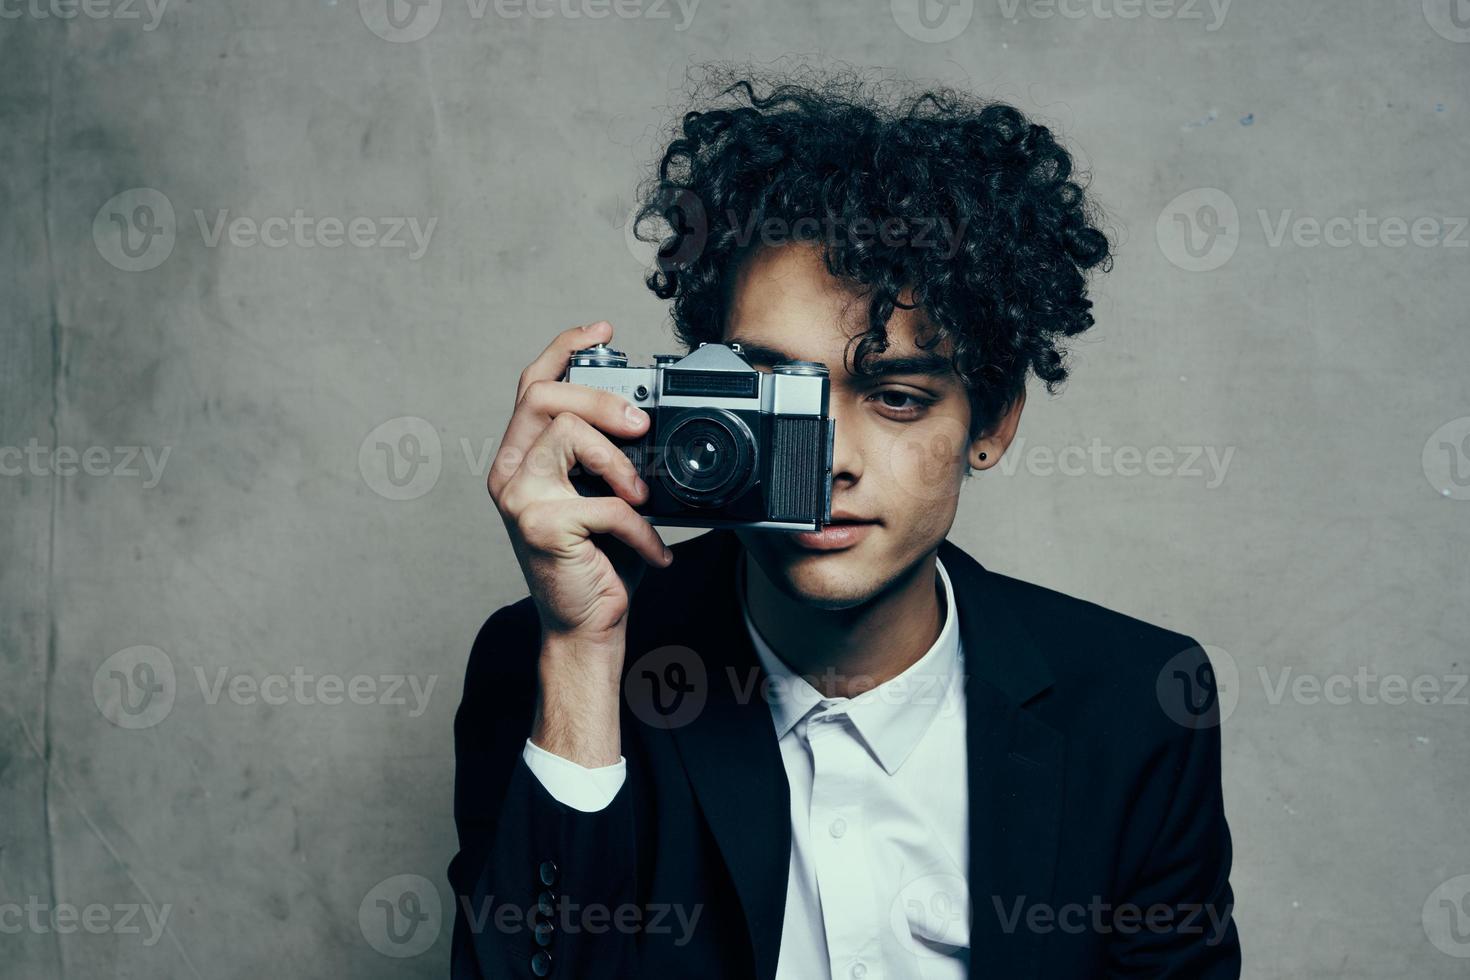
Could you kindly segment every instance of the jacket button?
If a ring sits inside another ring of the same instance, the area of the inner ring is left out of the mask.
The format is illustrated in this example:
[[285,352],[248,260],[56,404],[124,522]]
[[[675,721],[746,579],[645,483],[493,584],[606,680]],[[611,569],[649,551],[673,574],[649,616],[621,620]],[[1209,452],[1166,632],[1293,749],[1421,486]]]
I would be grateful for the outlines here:
[[536,902],[536,912],[541,915],[549,918],[554,914],[555,908],[555,894],[549,890],[544,890],[539,893]]
[[530,968],[533,974],[538,977],[544,977],[550,974],[552,963],[551,955],[543,950],[536,953],[530,958]]
[[556,863],[550,860],[547,860],[540,863],[538,871],[540,880],[543,885],[550,886],[556,884],[559,869]]

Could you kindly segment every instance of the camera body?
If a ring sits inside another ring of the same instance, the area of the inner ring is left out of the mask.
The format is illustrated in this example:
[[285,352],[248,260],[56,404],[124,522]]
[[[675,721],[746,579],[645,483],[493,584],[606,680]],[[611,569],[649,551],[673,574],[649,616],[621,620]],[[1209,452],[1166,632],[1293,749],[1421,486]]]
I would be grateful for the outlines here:
[[[608,436],[627,455],[649,488],[648,500],[635,508],[652,524],[695,527],[753,528],[786,531],[819,530],[831,521],[831,476],[835,423],[829,414],[830,381],[827,368],[818,362],[789,361],[774,365],[771,373],[755,370],[737,344],[702,343],[687,355],[658,354],[652,366],[628,366],[626,354],[602,343],[573,353],[564,380],[617,393],[648,413],[652,424],[636,440]],[[582,496],[609,496],[613,491],[598,475],[574,468],[572,484]]]

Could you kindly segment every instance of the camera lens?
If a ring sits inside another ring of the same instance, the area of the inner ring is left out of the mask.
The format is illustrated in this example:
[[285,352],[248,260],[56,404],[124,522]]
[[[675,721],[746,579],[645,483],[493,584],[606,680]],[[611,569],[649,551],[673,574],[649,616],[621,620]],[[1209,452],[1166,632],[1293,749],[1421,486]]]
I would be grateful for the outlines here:
[[696,439],[691,440],[683,447],[684,451],[681,461],[686,470],[698,475],[707,475],[716,471],[721,454],[719,445],[715,440],[705,436],[701,436]]
[[734,439],[731,433],[712,419],[693,419],[681,425],[671,436],[668,444],[670,469],[678,484],[693,492],[708,492],[716,489],[730,478],[729,470],[735,458]]
[[687,417],[675,424],[665,442],[665,465],[659,471],[670,491],[686,503],[698,506],[716,506],[748,485],[754,466],[754,441],[745,425],[733,416],[722,412],[716,415],[696,415]]

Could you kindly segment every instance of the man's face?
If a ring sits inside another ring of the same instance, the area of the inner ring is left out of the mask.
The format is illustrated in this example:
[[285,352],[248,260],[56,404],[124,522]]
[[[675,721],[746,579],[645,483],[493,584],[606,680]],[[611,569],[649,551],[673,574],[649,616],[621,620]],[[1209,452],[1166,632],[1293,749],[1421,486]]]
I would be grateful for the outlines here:
[[766,372],[780,359],[818,360],[829,367],[831,386],[830,412],[836,421],[833,461],[832,515],[835,521],[846,515],[872,523],[841,548],[818,550],[801,546],[793,533],[753,529],[736,531],[748,553],[779,588],[798,601],[827,609],[847,608],[869,601],[944,539],[952,525],[970,448],[967,438],[971,409],[962,381],[949,364],[950,342],[926,352],[916,346],[923,320],[916,310],[896,310],[888,324],[889,349],[872,355],[868,363],[936,354],[940,364],[932,374],[910,369],[861,377],[849,374],[843,361],[846,344],[866,329],[867,303],[852,287],[827,273],[818,248],[802,245],[759,248],[740,266],[734,284],[724,342],[740,342],[753,365]]

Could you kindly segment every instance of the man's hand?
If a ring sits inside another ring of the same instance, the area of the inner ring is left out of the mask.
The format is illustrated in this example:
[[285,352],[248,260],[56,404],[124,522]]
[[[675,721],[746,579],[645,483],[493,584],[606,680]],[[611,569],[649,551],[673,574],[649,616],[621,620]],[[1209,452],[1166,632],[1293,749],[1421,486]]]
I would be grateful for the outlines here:
[[[531,740],[547,750],[590,768],[615,763],[619,759],[618,698],[629,604],[646,562],[665,568],[673,558],[656,531],[633,507],[648,497],[648,490],[629,459],[604,433],[632,439],[647,431],[648,415],[615,393],[561,381],[574,351],[611,339],[612,325],[604,321],[562,332],[521,374],[514,409],[486,484],[504,522],[542,623],[541,691]],[[614,496],[581,496],[573,486],[568,473],[577,463],[606,480]]]

